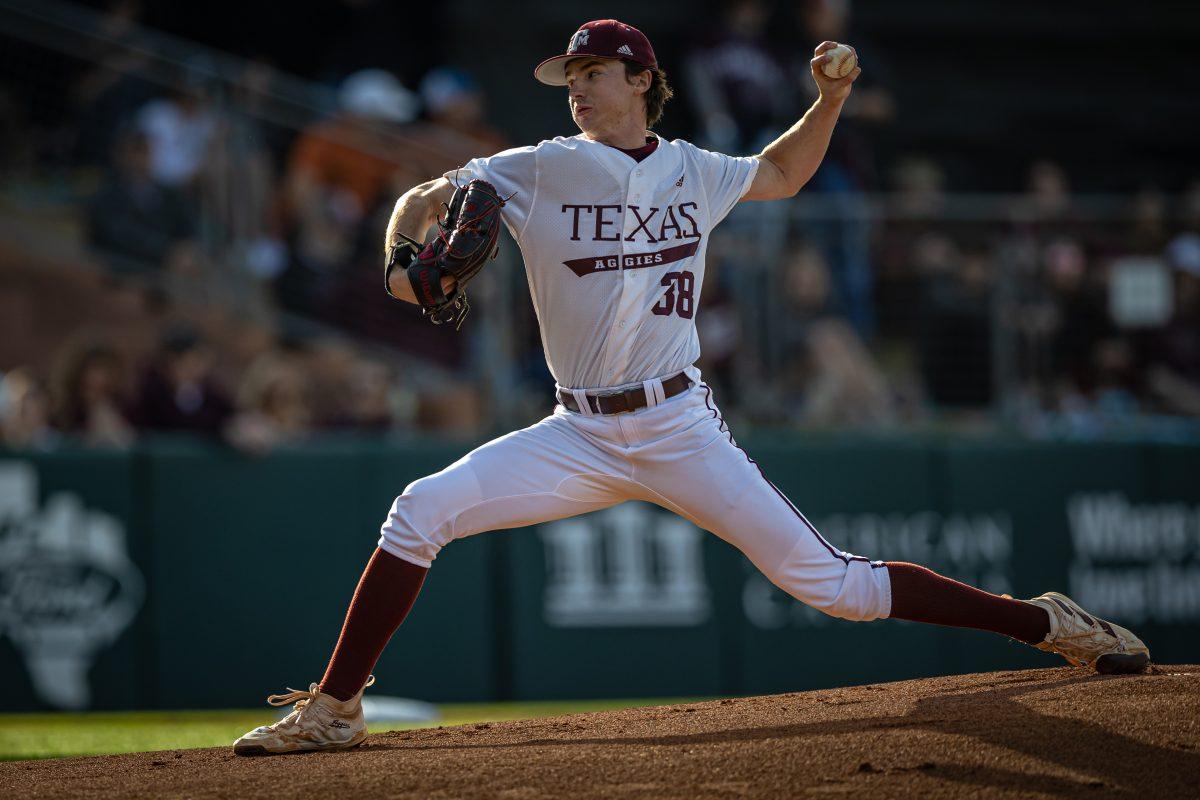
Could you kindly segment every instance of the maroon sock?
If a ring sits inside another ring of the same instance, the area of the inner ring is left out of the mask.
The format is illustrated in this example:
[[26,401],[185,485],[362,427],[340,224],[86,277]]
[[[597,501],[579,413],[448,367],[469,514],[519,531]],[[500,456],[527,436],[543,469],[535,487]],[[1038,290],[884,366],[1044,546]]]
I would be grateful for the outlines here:
[[419,592],[428,570],[391,555],[377,548],[364,570],[351,601],[341,633],[319,689],[341,701],[348,700],[360,691],[387,643],[409,612]]
[[986,592],[940,575],[924,567],[905,562],[886,562],[892,589],[892,618],[949,626],[972,628],[996,632],[1030,644],[1042,642],[1049,631],[1049,616],[1044,610],[1033,605]]

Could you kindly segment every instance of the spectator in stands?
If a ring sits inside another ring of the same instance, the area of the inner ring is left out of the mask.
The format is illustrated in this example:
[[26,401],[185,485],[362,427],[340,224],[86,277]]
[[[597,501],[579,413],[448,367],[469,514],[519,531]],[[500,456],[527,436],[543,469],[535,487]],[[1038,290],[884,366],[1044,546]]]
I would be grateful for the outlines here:
[[116,447],[128,446],[134,440],[134,429],[129,420],[126,401],[123,396],[123,365],[120,356],[107,342],[85,336],[68,343],[58,357],[52,384],[53,421],[57,429],[89,446]]
[[168,333],[163,341],[156,359],[143,376],[138,395],[136,419],[140,427],[154,432],[190,432],[214,437],[222,434],[234,412],[233,404],[212,376],[213,353],[197,332],[189,328],[179,328]]
[[53,446],[60,437],[50,424],[50,402],[45,388],[30,369],[18,367],[9,371],[0,378],[0,445],[12,449],[37,450]]
[[371,69],[352,74],[339,88],[340,112],[303,132],[292,150],[285,180],[285,195],[296,263],[279,284],[284,304],[307,312],[319,312],[338,284],[338,271],[349,264],[362,226],[383,196],[397,182],[411,186],[424,179],[424,168],[406,153],[402,126],[416,116],[419,101],[393,76],[383,70]]
[[785,396],[800,398],[792,418],[801,425],[818,426],[843,425],[866,426],[888,425],[896,420],[895,404],[886,380],[860,338],[846,320],[830,312],[832,283],[829,268],[819,250],[808,246],[794,248],[795,254],[785,266],[785,312],[780,331],[784,353],[790,355],[782,370],[788,385]]
[[1128,336],[1117,334],[1097,342],[1093,352],[1096,377],[1096,386],[1093,397],[1096,410],[1109,421],[1135,415],[1139,409],[1140,379],[1133,346]]
[[138,113],[137,124],[149,143],[151,177],[161,185],[183,190],[194,188],[207,161],[217,130],[217,117],[212,107],[210,81],[213,67],[206,62],[192,61],[185,68],[179,87],[166,96],[149,102]]
[[946,203],[945,185],[946,179],[943,170],[932,160],[911,157],[899,161],[889,172],[892,191],[885,212],[885,221],[875,238],[874,257],[877,283],[873,293],[877,299],[878,327],[885,336],[899,337],[911,342],[915,337],[918,318],[914,312],[920,293],[920,277],[917,262],[919,243],[928,235],[943,228],[941,215]]
[[92,198],[88,215],[88,241],[107,261],[114,272],[122,274],[148,272],[162,269],[184,269],[195,260],[195,219],[191,206],[180,191],[157,183],[151,174],[148,143],[145,135],[135,129],[129,129],[118,140],[112,169],[97,194]]
[[417,427],[429,433],[452,438],[466,438],[477,436],[489,422],[488,416],[489,410],[486,398],[477,385],[449,378],[427,387],[418,395],[414,417]]
[[1038,221],[1050,221],[1062,218],[1068,215],[1072,208],[1069,183],[1065,170],[1058,164],[1052,161],[1043,159],[1035,162],[1030,167],[1027,179],[1025,200],[1028,208]]
[[325,337],[293,346],[293,357],[303,373],[312,428],[323,431],[386,431],[408,420],[398,419],[393,406],[408,406],[407,413],[414,413],[415,396],[400,383],[396,370],[387,364],[364,354],[349,341],[341,338]]
[[240,379],[254,362],[267,353],[274,351],[280,346],[279,333],[274,325],[242,318],[221,321],[210,339],[213,349],[221,356],[215,361],[214,375],[219,385],[228,387],[240,385]]
[[[1067,173],[1062,166],[1051,160],[1041,159],[1031,165],[1027,175],[1025,193],[1014,205],[1016,231],[1027,243],[1035,248],[1050,239],[1068,235],[1088,245],[1089,237],[1096,237],[1097,231],[1082,220],[1076,210]],[[1111,234],[1104,238],[1112,239],[1111,232],[1105,232]]]
[[933,160],[917,157],[910,157],[898,161],[892,170],[893,193],[895,204],[893,212],[899,219],[933,220],[944,210],[946,198],[946,176],[944,170]]
[[771,11],[765,0],[728,0],[724,9],[722,24],[704,27],[702,40],[697,43],[685,63],[685,77],[691,102],[695,105],[700,121],[700,132],[697,138],[704,146],[724,152],[745,153],[758,151],[795,118],[796,96],[786,88],[791,86],[784,60],[768,45],[766,33]]
[[439,174],[463,164],[475,157],[490,155],[506,149],[509,145],[505,137],[487,123],[484,96],[474,79],[463,70],[450,67],[439,67],[430,71],[421,81],[420,94],[431,125],[431,149],[442,151],[433,159],[442,158],[441,162],[433,165],[433,171]]
[[235,444],[251,449],[262,450],[306,438],[312,431],[313,413],[302,363],[294,354],[280,351],[262,355],[248,370],[238,391],[238,415],[231,424],[230,437]]
[[351,389],[359,357],[354,347],[345,339],[328,337],[301,343],[296,349],[296,357],[301,363],[310,392],[313,426],[320,429],[345,429],[353,426]]
[[251,278],[249,285],[243,284],[238,288],[249,294],[277,278],[286,268],[288,256],[279,213],[280,186],[274,155],[271,150],[273,134],[278,135],[278,129],[264,123],[267,102],[277,73],[262,61],[248,61],[231,90],[230,101],[219,108],[215,137],[206,168],[203,192],[212,225],[216,228],[230,260],[242,269],[242,276]]
[[[1177,238],[1168,251],[1170,261],[1175,271],[1175,311],[1171,320],[1157,336],[1147,379],[1149,389],[1169,413],[1200,417],[1200,235],[1189,231]],[[1195,195],[1196,207],[1186,222],[1200,226],[1200,190]]]
[[[1094,265],[1089,266],[1086,255],[1081,245],[1073,239],[1061,238],[1050,243],[1041,250],[1043,283],[1047,288],[1053,312],[1047,319],[1048,348],[1037,346],[1045,343],[1031,340],[1031,351],[1046,351],[1051,360],[1046,373],[1039,376],[1049,385],[1057,385],[1060,396],[1064,393],[1093,394],[1097,385],[1095,351],[1101,341],[1114,335],[1115,331],[1107,309],[1107,291],[1101,271]],[[1038,314],[1022,314],[1020,322],[1028,322]]]
[[947,237],[930,233],[919,242],[915,252],[915,264],[921,276],[921,296],[918,310],[918,349],[922,375],[928,396],[938,406],[949,409],[983,409],[993,400],[991,289],[991,265],[986,253],[965,251]]
[[1127,254],[1160,256],[1168,244],[1169,236],[1167,213],[1167,200],[1162,191],[1154,187],[1145,187],[1134,195],[1125,241],[1121,243],[1121,250]]
[[355,430],[384,432],[397,426],[393,400],[394,371],[385,363],[371,358],[361,357],[356,360],[349,389],[350,400],[349,407],[351,424]]

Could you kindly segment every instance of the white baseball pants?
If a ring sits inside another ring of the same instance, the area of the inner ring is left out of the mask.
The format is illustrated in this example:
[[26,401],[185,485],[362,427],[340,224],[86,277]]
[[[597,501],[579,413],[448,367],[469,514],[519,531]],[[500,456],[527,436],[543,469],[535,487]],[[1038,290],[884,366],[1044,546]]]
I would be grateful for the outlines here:
[[842,552],[828,543],[736,444],[712,398],[710,388],[702,382],[680,394],[649,407],[616,415],[585,415],[557,406],[552,414],[536,424],[484,444],[440,472],[414,481],[395,501],[382,529],[379,545],[387,553],[428,568],[442,547],[452,541],[485,531],[527,526],[598,510],[629,500],[645,500],[674,512],[736,546],[770,580],[793,597],[832,616],[861,622],[889,616],[891,604],[890,581],[884,564]]

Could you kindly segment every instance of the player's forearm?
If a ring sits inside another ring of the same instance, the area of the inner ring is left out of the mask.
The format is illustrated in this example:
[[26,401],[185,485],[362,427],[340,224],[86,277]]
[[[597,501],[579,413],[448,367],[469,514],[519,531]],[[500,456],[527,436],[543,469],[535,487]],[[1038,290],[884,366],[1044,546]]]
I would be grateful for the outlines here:
[[417,241],[422,241],[426,232],[436,219],[441,202],[437,190],[438,181],[431,181],[412,188],[398,199],[389,220],[385,238],[385,254],[393,246],[401,241],[401,234]]
[[[435,221],[443,198],[440,183],[445,183],[444,178],[418,185],[399,198],[390,217],[385,237],[384,258],[388,257],[392,247],[401,241],[402,235],[419,242],[423,241],[425,234]],[[398,299],[414,303],[418,301],[403,269],[392,270],[389,282],[389,289],[392,295]]]
[[764,149],[759,157],[768,160],[777,166],[785,178],[791,194],[798,192],[816,172],[826,153],[844,101],[819,98],[798,122]]

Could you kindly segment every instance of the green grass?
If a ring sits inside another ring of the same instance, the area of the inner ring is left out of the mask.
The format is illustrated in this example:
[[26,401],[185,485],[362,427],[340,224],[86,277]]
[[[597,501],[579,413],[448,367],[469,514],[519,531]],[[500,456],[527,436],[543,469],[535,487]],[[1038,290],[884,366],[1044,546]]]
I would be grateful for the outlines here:
[[[0,714],[0,760],[43,758],[225,746],[253,727],[275,721],[270,709],[264,710],[119,712],[16,714]],[[433,721],[409,724],[384,723],[370,726],[372,732],[556,716],[565,714],[681,702],[685,700],[640,699],[624,700],[538,702],[487,704],[451,704],[438,706],[442,718]]]

